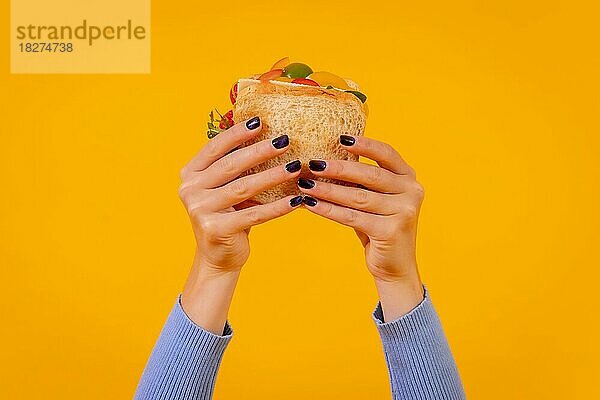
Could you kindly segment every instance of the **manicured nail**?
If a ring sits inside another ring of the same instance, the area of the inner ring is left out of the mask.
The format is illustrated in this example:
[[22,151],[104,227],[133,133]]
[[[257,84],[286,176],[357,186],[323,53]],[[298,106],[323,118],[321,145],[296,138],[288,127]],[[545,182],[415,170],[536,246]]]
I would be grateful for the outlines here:
[[301,162],[298,160],[293,160],[295,161],[288,162],[285,166],[285,168],[288,172],[293,173],[301,169]]
[[355,144],[355,139],[353,136],[347,135],[340,135],[340,143],[345,146],[351,146]]
[[289,145],[289,137],[286,135],[282,135],[273,139],[272,140],[272,144],[276,149],[280,149]]
[[315,182],[313,180],[304,178],[299,178],[297,183],[299,187],[306,189],[310,189],[314,187],[315,186]]
[[253,130],[259,127],[260,125],[260,118],[257,116],[256,116],[247,121],[246,124],[247,129],[252,130]]
[[289,200],[291,201],[289,202],[292,207],[296,207],[301,204],[303,200],[303,196],[300,195],[296,196]]
[[303,203],[311,207],[313,207],[317,204],[317,200],[315,198],[308,196],[304,196],[303,201]]
[[326,162],[321,160],[310,160],[309,163],[309,169],[313,171],[323,171],[326,167]]

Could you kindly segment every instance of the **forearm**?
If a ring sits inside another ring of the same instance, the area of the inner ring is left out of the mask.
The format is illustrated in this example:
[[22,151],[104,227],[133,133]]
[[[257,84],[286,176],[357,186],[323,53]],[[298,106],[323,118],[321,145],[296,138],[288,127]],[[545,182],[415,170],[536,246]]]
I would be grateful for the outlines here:
[[[383,300],[377,307],[373,315],[375,321],[382,340],[386,361],[388,367],[392,391],[393,399],[401,400],[450,399],[464,399],[465,397],[459,373],[447,341],[440,320],[426,291],[420,302],[412,309],[398,318],[390,318],[392,313],[407,306],[410,302],[394,302],[390,296],[386,296],[388,310],[383,309]],[[392,295],[391,291],[385,295]],[[385,288],[391,290],[391,286]],[[406,293],[407,298],[411,297]]]
[[235,271],[219,271],[207,265],[197,255],[183,290],[181,298],[181,303],[186,313],[193,322],[202,327],[208,331],[217,335],[221,335],[225,324],[235,288],[239,277],[239,270]]
[[416,267],[410,269],[414,271],[400,279],[375,279],[375,284],[379,297],[383,315],[386,321],[392,321],[397,319],[406,314],[417,306],[424,299],[424,289]]
[[183,293],[178,299],[169,316],[154,347],[138,385],[135,396],[135,400],[165,399],[188,400],[207,400],[211,399],[220,362],[233,333],[227,322],[227,314],[237,280],[238,274],[213,274],[206,270],[203,265],[194,263]]

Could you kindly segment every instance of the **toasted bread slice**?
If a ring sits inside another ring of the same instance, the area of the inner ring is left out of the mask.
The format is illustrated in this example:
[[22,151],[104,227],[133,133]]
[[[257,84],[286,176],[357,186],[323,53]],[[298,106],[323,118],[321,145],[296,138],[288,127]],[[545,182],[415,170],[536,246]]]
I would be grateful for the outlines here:
[[[275,81],[265,82],[243,79],[238,82],[238,93],[234,110],[234,121],[240,121],[256,116],[261,117],[262,131],[258,136],[242,145],[246,146],[261,140],[274,138],[286,134],[290,137],[290,148],[283,154],[246,171],[243,175],[255,173],[298,159],[302,162],[302,171],[300,176],[315,179],[308,167],[308,161],[312,159],[336,159],[357,161],[359,157],[350,153],[339,144],[340,134],[363,135],[366,123],[366,116],[360,99],[350,93],[339,90]],[[259,203],[268,203],[291,194],[300,194],[296,181],[292,180],[260,193],[251,199]]]

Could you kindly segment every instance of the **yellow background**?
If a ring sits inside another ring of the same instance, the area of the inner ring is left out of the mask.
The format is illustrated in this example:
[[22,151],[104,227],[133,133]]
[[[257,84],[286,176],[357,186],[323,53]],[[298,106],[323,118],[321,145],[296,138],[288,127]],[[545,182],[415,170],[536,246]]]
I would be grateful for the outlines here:
[[[193,253],[192,231],[177,197],[178,171],[205,141],[206,113],[214,106],[227,107],[229,87],[237,77],[263,71],[285,54],[318,68],[354,78],[368,95],[371,112],[366,134],[392,143],[415,168],[427,191],[420,224],[419,266],[446,329],[469,399],[599,399],[599,292],[599,108],[598,8],[578,1],[460,1],[456,2],[278,1],[177,2],[152,2],[152,74],[146,75],[9,75],[9,30],[0,36],[0,193],[0,309],[0,399],[130,399],[155,339],[186,277]],[[216,399],[389,399],[387,374],[379,340],[370,315],[377,297],[364,265],[361,246],[351,230],[300,210],[252,230],[252,256],[242,275],[230,315],[236,335],[225,355],[216,390]],[[4,6],[0,20],[8,25],[10,11]]]

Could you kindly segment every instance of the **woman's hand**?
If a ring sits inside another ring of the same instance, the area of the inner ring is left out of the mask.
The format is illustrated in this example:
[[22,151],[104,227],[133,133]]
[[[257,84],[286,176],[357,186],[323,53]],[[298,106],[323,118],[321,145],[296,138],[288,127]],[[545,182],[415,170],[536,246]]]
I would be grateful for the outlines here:
[[251,175],[239,177],[241,173],[286,151],[290,141],[286,135],[270,140],[265,140],[240,149],[235,148],[258,134],[261,129],[260,119],[256,117],[247,121],[239,123],[210,140],[190,162],[181,171],[182,182],[178,193],[190,217],[197,242],[196,254],[192,270],[182,294],[182,305],[192,320],[204,328],[218,334],[222,333],[232,295],[241,268],[247,260],[250,251],[248,237],[251,227],[288,213],[301,203],[301,196],[288,196],[268,204],[254,205],[248,199],[268,188],[298,177],[302,164],[297,160]]
[[367,137],[342,135],[339,142],[351,153],[367,157],[377,162],[379,167],[359,162],[336,160],[311,160],[308,165],[314,175],[355,183],[361,187],[350,187],[332,183],[301,178],[297,184],[305,194],[304,202],[312,212],[354,228],[365,249],[366,263],[375,280],[386,320],[393,320],[408,312],[423,299],[423,289],[418,272],[415,253],[418,215],[424,194],[423,188],[416,180],[414,171],[390,145]]

